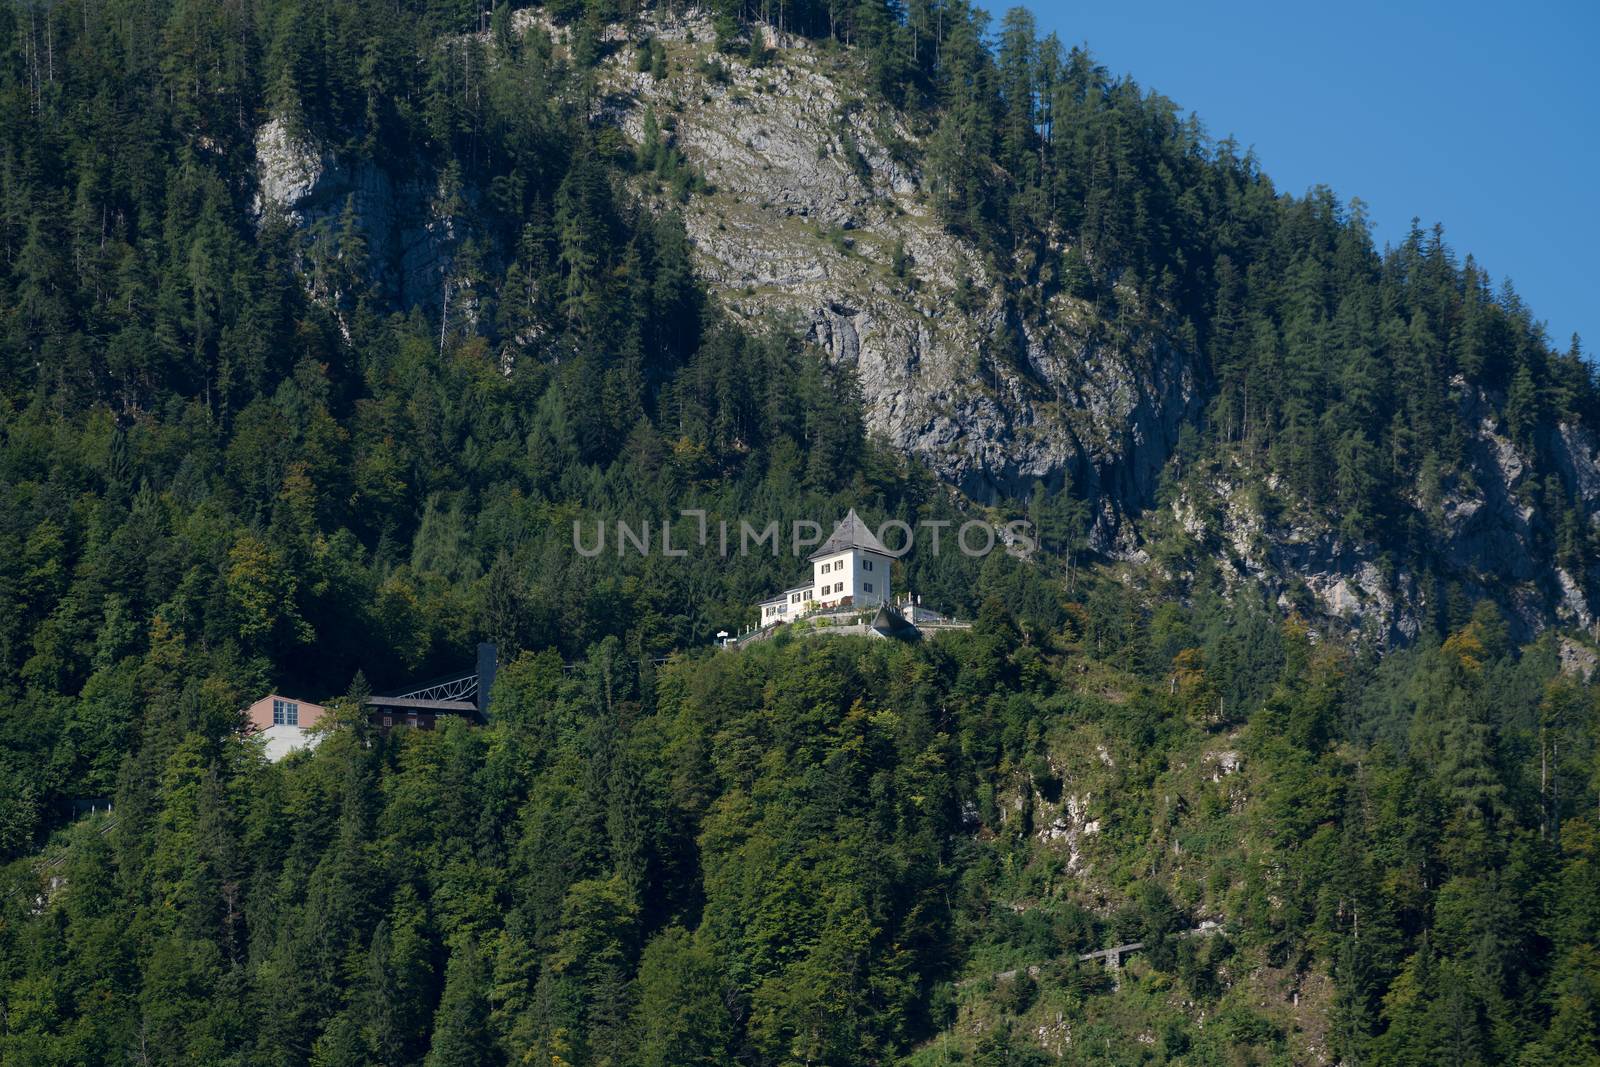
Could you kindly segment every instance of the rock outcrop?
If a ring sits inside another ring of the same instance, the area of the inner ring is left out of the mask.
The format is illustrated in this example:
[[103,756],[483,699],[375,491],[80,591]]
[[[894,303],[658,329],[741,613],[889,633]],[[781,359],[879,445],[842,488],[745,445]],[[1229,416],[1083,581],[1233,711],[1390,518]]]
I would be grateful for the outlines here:
[[[346,218],[359,230],[365,253],[360,276],[396,307],[418,306],[435,315],[445,306],[447,276],[452,260],[455,236],[454,220],[438,206],[443,198],[437,184],[413,175],[399,176],[370,161],[348,162],[337,153],[297,133],[281,118],[272,118],[258,129],[255,136],[257,188],[254,211],[262,223],[275,215],[305,232],[312,250],[334,257],[347,254],[343,231]],[[337,311],[349,294],[330,289],[316,294]],[[313,289],[326,284],[313,265],[301,271]]]
[[[1172,500],[1171,515],[1199,543],[1215,550],[1213,559],[1229,582],[1255,581],[1278,593],[1279,604],[1342,622],[1384,644],[1404,644],[1419,634],[1429,613],[1441,608],[1408,559],[1388,545],[1345,538],[1325,520],[1292,505],[1273,517],[1265,515],[1252,485],[1265,484],[1270,493],[1278,488],[1270,477],[1240,468],[1202,480]],[[1577,576],[1551,560],[1540,544],[1538,493],[1529,465],[1507,435],[1493,403],[1459,378],[1451,384],[1465,422],[1475,430],[1465,441],[1463,472],[1442,480],[1437,499],[1408,501],[1426,527],[1429,550],[1470,597],[1492,597],[1504,607],[1519,637],[1529,637],[1551,623],[1592,630],[1596,621],[1594,592]],[[1544,445],[1594,523],[1600,523],[1600,469],[1588,432],[1561,425]]]
[[980,502],[1025,496],[1037,480],[1055,488],[1065,479],[1113,505],[1096,522],[1098,547],[1114,549],[1124,515],[1148,504],[1183,421],[1195,413],[1200,396],[1189,352],[1155,331],[1106,342],[1089,329],[1090,309],[1063,295],[1026,317],[1018,314],[978,249],[937,221],[918,162],[919,136],[888,106],[864,103],[842,88],[841,59],[798,38],[784,39],[777,59],[761,68],[722,60],[720,77],[705,73],[713,32],[708,19],[692,17],[661,21],[652,28],[671,51],[674,74],[663,80],[633,69],[625,53],[612,58],[605,69],[606,117],[638,143],[650,115],[713,188],[683,206],[701,277],[739,314],[790,320],[860,379],[873,432],[926,462],[941,476]]

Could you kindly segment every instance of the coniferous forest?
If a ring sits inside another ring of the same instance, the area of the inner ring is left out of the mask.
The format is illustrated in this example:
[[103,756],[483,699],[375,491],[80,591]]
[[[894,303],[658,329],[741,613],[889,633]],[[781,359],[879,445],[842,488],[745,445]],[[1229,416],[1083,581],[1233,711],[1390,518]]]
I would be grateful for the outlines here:
[[[532,13],[476,0],[12,0],[0,7],[0,1064],[302,1065],[1391,1064],[1600,1064],[1600,728],[1592,634],[1547,623],[1460,575],[1439,542],[1485,417],[1501,428],[1518,461],[1528,556],[1587,589],[1600,537],[1562,443],[1600,426],[1600,387],[1577,339],[1553,344],[1519,296],[1421,222],[1397,245],[1376,247],[1359,201],[1279,192],[1254,156],[1011,11],[996,22],[963,0],[716,0],[700,77],[783,60],[768,31],[797,35],[850,72],[852,92],[904,114],[939,223],[980,250],[1016,322],[1064,294],[1108,342],[1144,327],[1177,339],[1204,390],[1140,522],[1141,552],[1115,557],[1090,543],[1103,502],[1067,481],[1009,501],[975,503],[872,433],[858,381],[785,322],[733,317],[698,278],[681,207],[712,188],[658,128],[637,145],[610,123],[596,69],[621,55],[642,77],[682,76],[650,29],[685,5],[553,0]],[[833,519],[853,506],[872,521],[1031,520],[1036,552],[909,554],[894,579],[973,627],[918,642],[787,636],[723,652],[712,635],[749,626],[758,597],[793,584],[793,557],[576,553],[575,520]],[[1264,511],[1322,525],[1415,575],[1421,623],[1405,642],[1336,637],[1306,596],[1226,582],[1170,504],[1220,472],[1249,479]],[[263,208],[258,132],[269,123],[417,196],[443,267],[425,292],[348,206],[309,224]],[[490,722],[384,731],[364,714],[363,698],[468,663],[480,640],[501,650]],[[332,724],[315,750],[269,764],[239,710],[269,691],[327,698]],[[1117,968],[1079,956],[1137,942]]]

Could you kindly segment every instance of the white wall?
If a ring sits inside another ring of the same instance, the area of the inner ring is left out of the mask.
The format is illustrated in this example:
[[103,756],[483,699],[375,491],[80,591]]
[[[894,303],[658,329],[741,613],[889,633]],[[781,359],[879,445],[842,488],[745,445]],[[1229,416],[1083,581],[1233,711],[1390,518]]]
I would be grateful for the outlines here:
[[781,602],[760,605],[760,625],[765,626],[780,622],[791,621],[804,614],[808,606],[814,599],[814,589],[802,588],[785,592]]
[[276,762],[297,750],[314,748],[320,738],[309,733],[307,729],[297,726],[275,725],[259,731],[256,735],[265,740],[265,754],[269,761]]
[[[833,606],[848,596],[855,606],[875,605],[889,601],[892,561],[890,557],[857,549],[852,549],[814,561],[814,586],[818,603],[825,607]],[[830,589],[828,593],[820,592],[825,588]],[[865,589],[870,583],[872,590]]]

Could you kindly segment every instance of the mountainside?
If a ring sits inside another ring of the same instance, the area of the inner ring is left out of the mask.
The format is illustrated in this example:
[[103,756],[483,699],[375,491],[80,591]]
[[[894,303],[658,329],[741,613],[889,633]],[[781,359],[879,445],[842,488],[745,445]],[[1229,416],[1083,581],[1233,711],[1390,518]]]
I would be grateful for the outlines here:
[[[1553,349],[1516,293],[1421,228],[1380,252],[1355,201],[1279,195],[1253,157],[1010,12],[997,25],[962,1],[679,5],[580,0],[489,7],[446,0],[60,0],[0,7],[0,1063],[617,1067],[628,1066],[1600,1063],[1600,649],[1596,642],[1600,388],[1578,345]],[[804,550],[718,551],[718,525],[828,523],[854,510],[867,522],[939,523],[882,580],[969,624],[905,642],[786,624],[723,648],[804,566]],[[411,725],[364,702],[471,664],[482,641],[499,648],[487,721],[433,709]],[[272,763],[242,709],[266,699],[326,705],[313,748]],[[951,549],[953,525],[1027,518],[1035,535],[976,558]]]
[[[1380,261],[1361,222],[1320,190],[1303,202],[1277,196],[1251,160],[1206,142],[1161,99],[1109,80],[1083,58],[1031,50],[1039,158],[1109,167],[1109,181],[1165,182],[1131,198],[1146,220],[1162,204],[1179,218],[1153,222],[1171,244],[1161,283],[1143,288],[1108,220],[1096,242],[1082,227],[1098,195],[1090,187],[1074,233],[1062,208],[1020,238],[960,217],[939,152],[950,118],[908,112],[870,88],[869,60],[766,27],[751,32],[756,59],[719,52],[714,19],[694,11],[599,29],[591,108],[597,126],[622,133],[641,170],[628,187],[655,211],[681,211],[697,275],[735,315],[790,324],[860,382],[868,429],[979,503],[1017,510],[1033,495],[1069,491],[1088,508],[1085,546],[1113,558],[1144,561],[1152,548],[1209,556],[1229,582],[1265,581],[1286,605],[1341,621],[1385,644],[1413,640],[1450,597],[1495,596],[1526,635],[1553,623],[1590,627],[1600,594],[1581,562],[1600,530],[1600,462],[1590,425],[1592,386],[1577,353],[1547,354],[1519,302],[1490,297],[1483,274],[1419,232]],[[336,220],[348,202],[366,233],[375,274],[400,303],[444,308],[451,223],[426,188],[369,164],[341,168],[316,141],[295,142],[274,119],[255,136],[261,199],[303,226]],[[509,33],[549,35],[555,57],[570,55],[575,33],[540,10],[512,14]],[[1027,200],[1023,178],[995,166],[987,196]],[[445,46],[481,49],[483,64],[497,61],[492,32]],[[1211,217],[1185,234],[1179,224],[1209,199]],[[1140,141],[1131,160],[1110,159],[1123,137]],[[502,340],[507,363],[527,347],[521,335]],[[958,139],[955,151],[981,159],[989,149]],[[1231,225],[1254,231],[1249,239],[1216,237]],[[1303,274],[1287,291],[1262,278]],[[1073,194],[1035,177],[1052,199]],[[1174,463],[1185,426],[1195,437]]]
[[[708,75],[697,68],[715,57],[711,19],[704,17],[647,26],[679,75],[661,79],[633,69],[623,53],[602,68],[601,88],[609,114],[636,145],[659,141],[677,149],[714,190],[690,195],[684,205],[686,228],[698,254],[697,271],[728,305],[746,316],[790,319],[861,381],[870,428],[894,447],[916,454],[943,478],[983,503],[1025,499],[1040,480],[1054,491],[1069,477],[1090,499],[1104,498],[1109,506],[1096,540],[1111,545],[1117,519],[1153,502],[1156,477],[1176,443],[1178,425],[1200,407],[1194,368],[1160,326],[1141,323],[1122,337],[1096,337],[1092,304],[1057,291],[1031,313],[1020,313],[983,248],[945,226],[929,194],[929,176],[920,158],[926,142],[891,105],[857,96],[852,58],[822,55],[801,37],[771,34],[777,54],[757,67],[731,62]],[[1049,242],[1045,254],[1062,255],[1064,240]],[[649,132],[646,124],[666,121],[670,132]]]
[[[1121,515],[1147,507],[1182,420],[1199,409],[1193,370],[1160,330],[1141,328],[1114,343],[1090,336],[1091,308],[1059,293],[1041,317],[1020,322],[982,248],[947,230],[930,205],[913,135],[892,106],[866,103],[841,84],[853,77],[849,58],[820,55],[805,38],[760,31],[783,45],[782,58],[755,68],[718,61],[708,14],[649,19],[631,34],[661,46],[674,74],[663,79],[636,69],[631,50],[621,47],[600,63],[596,91],[600,123],[615,123],[644,157],[677,151],[702,182],[680,204],[698,274],[730,311],[792,323],[861,382],[870,428],[892,446],[918,455],[941,477],[982,503],[1026,499],[1038,481],[1058,490],[1069,477],[1108,507],[1095,540],[1110,547]],[[302,229],[334,225],[347,209],[365,237],[373,275],[398,304],[441,309],[450,223],[430,190],[370,162],[344,166],[337,152],[273,119],[255,134],[260,211],[276,211]],[[538,10],[512,16],[514,33],[549,33],[563,55],[572,34]],[[678,208],[670,189],[660,196],[648,180],[634,187],[659,210]],[[615,25],[602,36],[620,47],[631,32]],[[478,43],[493,63],[494,40],[486,33]],[[899,164],[883,141],[892,140],[907,162]],[[1002,351],[1020,340],[1024,352]]]

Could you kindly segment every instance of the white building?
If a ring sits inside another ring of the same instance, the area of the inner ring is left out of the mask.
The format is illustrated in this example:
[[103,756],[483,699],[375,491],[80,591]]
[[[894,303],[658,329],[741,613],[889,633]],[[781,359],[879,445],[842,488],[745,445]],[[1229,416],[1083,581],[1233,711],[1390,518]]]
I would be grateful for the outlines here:
[[764,627],[793,620],[813,612],[846,608],[868,608],[890,603],[892,556],[852,508],[824,544],[807,558],[812,565],[811,582],[787,590],[759,604],[760,626]]
[[307,731],[321,721],[327,709],[321,705],[272,693],[256,701],[243,711],[246,733],[264,738],[266,758],[275,763],[294,751],[313,748],[321,736]]

